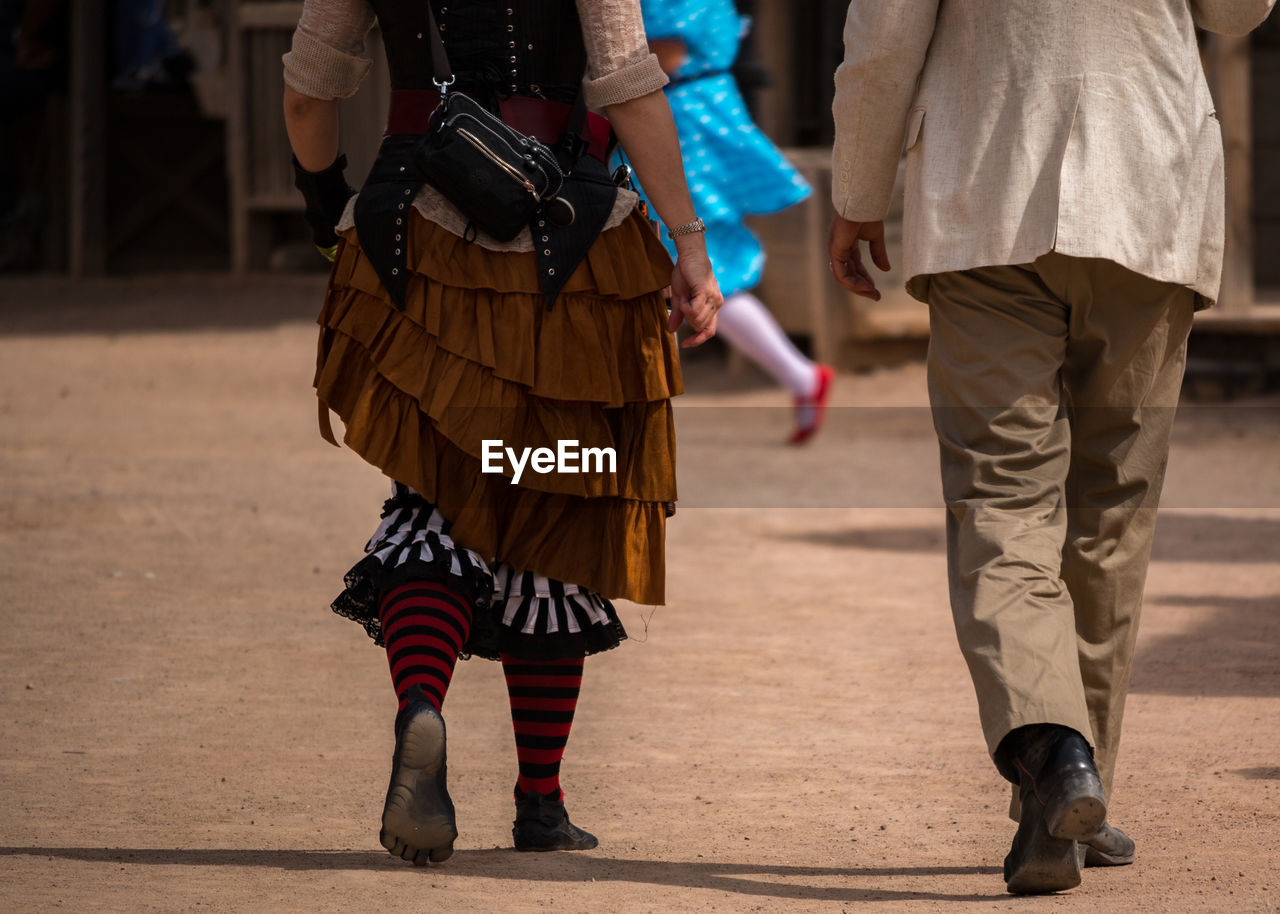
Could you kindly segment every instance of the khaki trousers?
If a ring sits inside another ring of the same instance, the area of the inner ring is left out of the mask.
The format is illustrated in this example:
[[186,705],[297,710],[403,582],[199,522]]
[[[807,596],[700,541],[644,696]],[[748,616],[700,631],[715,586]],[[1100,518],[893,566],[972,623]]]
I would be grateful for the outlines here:
[[930,276],[931,339],[928,366],[930,400],[941,451],[950,595],[957,636],[974,681],[984,735],[992,755],[1005,734],[1025,724],[1052,723],[1073,727],[1092,743],[1101,776],[1110,795],[1153,532],[1194,307],[1191,290],[1146,278],[1108,261],[1047,254],[1029,265],[982,268]]

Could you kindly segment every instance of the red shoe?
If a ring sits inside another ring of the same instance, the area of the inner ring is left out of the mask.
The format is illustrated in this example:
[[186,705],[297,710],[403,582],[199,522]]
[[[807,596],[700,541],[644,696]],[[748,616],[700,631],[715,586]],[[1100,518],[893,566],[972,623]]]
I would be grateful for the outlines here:
[[789,439],[789,444],[796,445],[805,443],[820,429],[824,419],[827,399],[836,373],[832,367],[819,363],[815,368],[816,382],[814,393],[810,396],[795,398],[796,427]]

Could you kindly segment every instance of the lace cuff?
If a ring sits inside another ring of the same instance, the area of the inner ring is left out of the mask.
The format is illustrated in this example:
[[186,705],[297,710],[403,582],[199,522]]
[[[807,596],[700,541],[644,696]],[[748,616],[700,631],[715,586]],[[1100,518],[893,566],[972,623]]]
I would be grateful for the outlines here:
[[626,102],[661,89],[670,81],[653,53],[643,58],[597,78],[587,80],[584,85],[585,100],[588,106],[597,109]]

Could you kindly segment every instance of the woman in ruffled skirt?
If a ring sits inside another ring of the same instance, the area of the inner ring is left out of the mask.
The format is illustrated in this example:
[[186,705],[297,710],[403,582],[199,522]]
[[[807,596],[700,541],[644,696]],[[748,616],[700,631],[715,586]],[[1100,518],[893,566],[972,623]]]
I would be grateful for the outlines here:
[[[422,0],[307,0],[285,67],[285,107],[297,178],[318,245],[336,258],[323,308],[315,382],[326,432],[330,408],[345,424],[344,443],[394,480],[380,522],[332,607],[385,646],[399,703],[391,780],[382,817],[380,840],[390,852],[420,865],[449,857],[457,832],[445,774],[445,729],[441,711],[456,659],[472,655],[501,661],[508,686],[517,750],[515,847],[522,850],[587,849],[597,840],[569,822],[558,776],[575,710],[585,656],[617,647],[626,636],[611,599],[660,604],[664,598],[664,526],[676,497],[671,397],[682,392],[674,331],[684,321],[692,327],[687,346],[710,338],[721,299],[685,182],[661,69],[647,49],[637,0],[524,0],[431,3],[460,88],[506,118],[531,111],[534,136],[544,120],[562,123],[579,90],[592,107],[604,111],[646,185],[653,208],[678,237],[675,268],[634,193],[610,188],[595,229],[568,270],[552,251],[560,239],[541,216],[510,243],[480,233],[429,185],[403,182],[414,166],[406,154],[435,104],[423,31],[430,27]],[[352,94],[368,67],[364,40],[377,14],[394,86],[388,135],[361,196],[350,202],[338,145],[336,99]],[[561,453],[566,447],[584,458],[578,472],[517,471],[510,458],[542,448]],[[573,171],[604,176],[603,121],[592,119],[590,147]]]

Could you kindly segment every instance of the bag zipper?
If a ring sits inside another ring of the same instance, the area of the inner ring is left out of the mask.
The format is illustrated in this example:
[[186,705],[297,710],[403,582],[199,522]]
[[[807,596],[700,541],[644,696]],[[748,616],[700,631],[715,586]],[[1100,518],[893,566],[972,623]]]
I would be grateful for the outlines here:
[[[565,175],[551,150],[535,138],[529,137],[527,149],[537,155],[536,163],[541,169],[547,184],[547,192],[542,196],[549,197],[556,195],[563,183]],[[469,120],[493,139],[506,147],[513,156],[525,158],[524,153],[513,148],[503,135],[494,130],[484,119],[469,111],[460,111],[445,119],[445,126],[453,127],[461,119]],[[557,186],[552,188],[553,179],[549,171],[559,178]],[[489,113],[482,110],[480,114],[490,117]],[[495,155],[492,150],[486,147],[486,152]],[[473,142],[478,140],[473,133],[472,138]],[[460,133],[464,128],[458,127]]]
[[467,130],[460,127],[456,129],[459,135],[471,143],[474,147],[515,180],[522,184],[527,191],[537,199],[536,187],[526,177],[511,166],[479,139]]
[[[469,119],[495,138],[500,140],[514,154],[519,154],[511,145],[502,134],[489,124],[495,123],[507,130],[511,129],[504,122],[482,109],[476,112],[468,111],[460,111],[448,118],[446,123],[451,126],[459,119]],[[557,171],[563,174],[556,161],[552,150],[535,137],[525,137],[531,150],[541,156]]]

